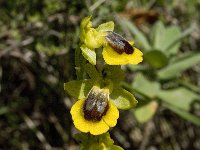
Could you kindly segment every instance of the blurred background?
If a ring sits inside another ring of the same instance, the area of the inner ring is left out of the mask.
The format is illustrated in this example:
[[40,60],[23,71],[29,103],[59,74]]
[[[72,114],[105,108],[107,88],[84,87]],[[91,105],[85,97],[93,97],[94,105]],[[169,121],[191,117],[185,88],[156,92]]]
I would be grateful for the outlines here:
[[73,139],[74,134],[78,132],[73,125],[69,111],[74,101],[67,95],[63,88],[63,83],[71,80],[76,79],[74,67],[74,51],[79,45],[79,27],[81,19],[89,15],[93,15],[93,25],[96,26],[104,22],[113,20],[115,23],[115,31],[130,40],[135,40],[135,46],[144,52],[144,62],[136,66],[131,65],[123,66],[123,68],[126,73],[126,78],[122,86],[133,93],[139,102],[136,108],[132,110],[121,111],[117,126],[110,131],[111,136],[117,144],[128,150],[200,150],[200,144],[200,33],[200,0],[194,0],[75,0],[0,0],[0,150],[27,150],[31,149],[62,150],[74,150],[78,149],[78,143]]

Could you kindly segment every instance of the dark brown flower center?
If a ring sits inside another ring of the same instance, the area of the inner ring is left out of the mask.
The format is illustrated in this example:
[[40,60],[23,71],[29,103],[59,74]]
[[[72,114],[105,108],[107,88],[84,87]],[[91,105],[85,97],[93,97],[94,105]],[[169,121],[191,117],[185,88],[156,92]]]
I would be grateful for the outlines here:
[[97,91],[91,90],[86,99],[83,106],[84,117],[87,121],[88,120],[96,122],[94,121],[100,121],[102,118],[106,113],[109,107],[108,102],[108,94],[107,92],[103,92],[103,90],[99,90]]
[[128,41],[121,36],[117,34],[114,32],[109,32],[108,36],[107,34],[106,37],[106,38],[110,47],[112,47],[117,53],[121,54],[125,52],[127,54],[132,54],[134,52],[134,48],[130,45]]

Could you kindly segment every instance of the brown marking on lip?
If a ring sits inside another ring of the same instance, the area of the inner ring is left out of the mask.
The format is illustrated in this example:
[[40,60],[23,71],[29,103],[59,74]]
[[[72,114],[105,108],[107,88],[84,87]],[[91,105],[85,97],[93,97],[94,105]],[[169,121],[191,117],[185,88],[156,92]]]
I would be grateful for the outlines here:
[[106,34],[106,38],[110,47],[111,47],[119,54],[121,54],[125,52],[127,54],[132,54],[134,52],[134,48],[130,45],[128,41],[121,36],[114,32],[111,32],[111,30],[107,36]]
[[108,102],[108,95],[107,93],[91,91],[88,95],[85,101],[83,106],[84,118],[87,120],[97,122],[95,121],[100,121],[102,118],[106,113],[109,107]]

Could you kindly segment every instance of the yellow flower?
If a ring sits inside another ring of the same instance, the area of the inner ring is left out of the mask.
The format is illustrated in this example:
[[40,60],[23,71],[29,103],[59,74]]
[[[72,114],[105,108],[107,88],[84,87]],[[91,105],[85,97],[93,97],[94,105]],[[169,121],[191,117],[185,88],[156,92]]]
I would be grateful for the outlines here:
[[106,34],[106,32],[99,32],[94,29],[95,28],[90,28],[90,29],[86,34],[85,41],[84,41],[88,48],[89,47],[91,49],[93,49],[101,47],[104,42],[105,42],[105,38],[104,37]]
[[[102,24],[95,28],[92,27],[91,16],[88,17],[84,18],[81,23],[80,32],[80,38],[82,43],[82,49],[81,49],[83,53],[85,58],[91,63],[94,65],[96,64],[96,54],[94,50],[97,48],[103,47],[103,51],[102,54],[104,59],[107,64],[112,65],[118,65],[133,64],[137,64],[143,61],[143,53],[138,49],[132,46],[129,42],[119,35],[113,32],[114,28],[114,22],[110,21]],[[83,48],[84,46],[85,48],[84,50]],[[92,54],[94,55],[89,55]]]
[[[76,128],[82,132],[86,132],[85,133],[89,132],[93,135],[97,135],[102,134],[108,131],[110,127],[114,127],[116,124],[119,117],[119,112],[115,105],[106,98],[108,96],[105,90],[100,89],[96,87],[94,87],[89,93],[86,99],[82,99],[77,101],[72,107],[70,112],[72,116],[73,121]],[[91,107],[94,110],[88,111]],[[104,110],[102,113],[102,105]],[[98,109],[100,109],[99,111],[98,113]],[[89,108],[86,107],[89,106]]]
[[[101,47],[105,41],[104,35],[105,37],[107,33],[106,32],[107,30],[112,31],[113,27],[114,29],[114,24],[113,22],[109,22],[104,24],[101,25],[96,29],[92,27],[92,22],[90,21],[91,17],[92,16],[87,16],[89,17],[85,17],[81,22],[80,31],[80,38],[81,40],[88,48],[93,49]],[[101,26],[103,25],[103,27]]]
[[104,46],[102,54],[104,59],[107,64],[112,65],[118,65],[133,64],[137,64],[141,62],[142,62],[143,58],[143,53],[138,49],[134,47],[133,46],[134,43],[133,42],[129,42],[119,35],[113,32],[111,32],[106,36],[107,42],[108,43]]

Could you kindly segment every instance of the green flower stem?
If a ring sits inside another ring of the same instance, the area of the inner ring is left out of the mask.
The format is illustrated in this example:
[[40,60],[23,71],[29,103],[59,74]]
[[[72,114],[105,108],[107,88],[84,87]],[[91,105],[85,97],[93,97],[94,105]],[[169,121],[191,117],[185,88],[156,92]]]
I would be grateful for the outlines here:
[[83,67],[85,63],[86,65],[86,61],[82,55],[80,47],[77,47],[75,50],[75,66],[76,72],[77,80],[82,80],[84,75],[84,67]]

